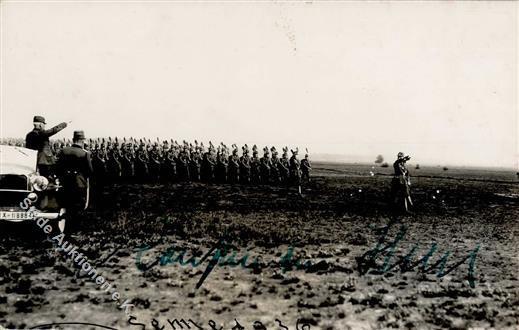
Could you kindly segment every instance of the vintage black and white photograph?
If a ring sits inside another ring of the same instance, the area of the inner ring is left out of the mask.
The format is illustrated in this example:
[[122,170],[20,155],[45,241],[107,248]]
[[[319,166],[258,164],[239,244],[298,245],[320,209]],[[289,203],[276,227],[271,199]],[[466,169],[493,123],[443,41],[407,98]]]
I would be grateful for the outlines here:
[[519,208],[518,3],[514,1],[249,1],[1,0],[0,5],[0,329],[223,330],[519,329]]

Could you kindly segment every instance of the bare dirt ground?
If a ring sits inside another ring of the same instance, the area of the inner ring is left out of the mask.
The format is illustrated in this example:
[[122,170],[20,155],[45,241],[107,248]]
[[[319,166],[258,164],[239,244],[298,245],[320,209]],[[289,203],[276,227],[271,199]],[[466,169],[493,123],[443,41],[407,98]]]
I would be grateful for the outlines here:
[[[177,324],[171,325],[168,320],[191,320],[190,329],[220,329],[238,329],[236,322],[248,329],[279,329],[306,329],[471,328],[517,329],[519,324],[519,185],[515,173],[497,170],[424,168],[413,171],[414,215],[394,216],[389,207],[390,169],[364,165],[316,164],[311,182],[305,186],[303,198],[283,187],[189,184],[155,185],[117,184],[106,189],[70,240],[120,293],[122,299],[132,299],[131,320],[93,280],[77,275],[72,261],[57,251],[35,225],[2,225],[0,251],[0,324],[7,328],[29,328],[51,323],[78,322],[93,323],[116,329],[183,329]],[[197,290],[196,286],[209,264],[209,259],[197,266],[163,262],[144,270],[137,267],[138,263],[149,266],[173,247],[186,250],[185,259],[206,254],[221,238],[236,251],[236,259],[248,254],[247,266],[216,265]],[[369,273],[361,273],[359,266],[365,253],[375,248],[383,233],[382,228],[387,228],[386,247],[401,233],[401,240],[375,257]],[[438,267],[429,271],[417,267],[406,271],[401,266],[391,267],[406,255],[412,262],[428,254],[434,242],[436,247],[428,262]],[[313,264],[301,270],[281,261],[291,246],[294,257]],[[437,276],[444,255],[448,252],[443,265],[446,269],[460,262],[453,271],[441,277]],[[68,324],[57,327],[71,329],[103,329],[98,326]],[[474,288],[469,285],[471,274],[474,278]]]

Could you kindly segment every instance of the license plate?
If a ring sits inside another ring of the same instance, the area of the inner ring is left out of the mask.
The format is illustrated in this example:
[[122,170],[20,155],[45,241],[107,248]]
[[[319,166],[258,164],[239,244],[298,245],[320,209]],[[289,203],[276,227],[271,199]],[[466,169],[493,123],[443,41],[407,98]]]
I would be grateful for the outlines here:
[[33,219],[33,215],[32,212],[16,212],[0,211],[0,219],[3,220],[26,220]]

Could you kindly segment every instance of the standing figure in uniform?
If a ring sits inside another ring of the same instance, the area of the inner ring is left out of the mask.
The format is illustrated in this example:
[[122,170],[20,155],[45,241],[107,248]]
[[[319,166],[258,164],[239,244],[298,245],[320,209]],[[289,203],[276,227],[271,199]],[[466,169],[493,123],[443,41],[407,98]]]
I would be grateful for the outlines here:
[[295,150],[291,150],[292,154],[291,158],[290,159],[290,175],[292,183],[298,187],[298,191],[301,196],[301,180],[300,161],[297,159],[298,149]]
[[391,189],[392,193],[394,206],[398,208],[403,204],[405,211],[409,213],[409,206],[413,206],[410,193],[410,179],[409,172],[407,168],[406,163],[412,157],[408,156],[405,156],[403,152],[399,152],[397,155],[397,160],[393,163],[394,171],[394,176],[392,180],[392,185]]
[[122,166],[120,161],[121,157],[120,151],[117,142],[110,143],[111,146],[108,151],[107,167],[110,179],[113,182],[119,182],[122,176]]
[[[69,147],[64,147],[58,156],[57,167],[57,173],[61,180],[63,186],[62,197],[62,202],[65,209],[65,218],[69,219],[74,226],[78,226],[79,216],[88,207],[89,195],[89,180],[93,172],[90,153],[83,149],[85,138],[83,131],[75,131],[73,137],[73,144]],[[59,228],[62,233],[65,228],[65,219],[59,220]]]
[[213,149],[212,145],[210,145],[208,151],[203,154],[203,158],[201,166],[201,178],[203,182],[209,183],[213,183],[214,181],[214,175],[215,163],[213,153]]
[[282,158],[280,160],[278,164],[278,168],[281,182],[288,187],[290,183],[290,173],[289,169],[290,165],[288,155],[288,147],[284,147],[283,150]]
[[255,144],[252,149],[253,149],[253,155],[251,159],[251,182],[257,184],[261,183],[261,170],[260,159],[258,156],[258,152],[257,147]]
[[95,197],[94,205],[96,206],[103,205],[104,201],[102,197],[106,181],[107,170],[106,165],[106,160],[107,158],[105,146],[104,145],[104,140],[100,147],[96,142],[93,150],[91,154],[93,169],[94,176],[93,189]]
[[226,183],[227,181],[227,173],[228,167],[227,150],[226,152],[227,147],[222,142],[217,148],[217,154],[215,174],[216,182],[221,183]]
[[194,146],[191,146],[190,153],[189,169],[190,175],[190,180],[194,182],[199,182],[201,178],[201,154],[198,146],[192,147]]
[[307,154],[306,152],[305,157],[302,161],[301,159],[301,171],[302,173],[301,178],[303,182],[310,182],[310,176],[311,166],[308,153]]
[[34,116],[33,121],[34,129],[26,135],[26,141],[25,143],[27,148],[38,151],[37,158],[37,167],[39,174],[48,178],[54,174],[55,157],[52,152],[50,144],[49,137],[54,135],[60,131],[67,127],[67,123],[64,122],[48,130],[44,129],[46,124],[43,116]]
[[145,143],[141,139],[138,148],[136,152],[135,165],[135,169],[136,181],[141,182],[147,182],[149,175],[148,160],[148,156]]
[[242,155],[240,158],[240,167],[239,171],[240,175],[240,182],[244,184],[249,184],[251,181],[251,163],[250,165],[251,160],[249,154],[249,150],[247,144],[244,144],[246,145],[242,147]]
[[270,180],[271,163],[270,158],[269,151],[268,147],[264,147],[264,155],[260,160],[261,179],[263,184],[269,184]]
[[184,181],[186,182],[190,180],[189,164],[190,160],[187,148],[184,144],[184,146],[181,150],[179,155],[177,159],[177,168],[179,179],[180,181]]
[[271,151],[272,155],[271,160],[271,164],[270,169],[271,169],[270,173],[271,181],[274,185],[278,185],[280,182],[280,177],[279,166],[280,160],[278,157],[278,153],[275,147],[271,147]]
[[228,182],[232,184],[235,184],[239,182],[239,168],[240,168],[238,152],[237,146],[233,143],[233,149],[232,153],[228,158]]
[[174,180],[176,172],[176,162],[174,153],[172,149],[173,146],[170,147],[168,142],[166,139],[163,143],[161,155],[162,155],[161,164],[162,162],[161,171],[161,179],[162,183],[170,183]]
[[159,142],[155,142],[151,148],[149,152],[149,158],[148,162],[149,166],[149,170],[150,178],[153,183],[159,183],[160,181],[161,167],[161,158],[160,149],[158,143]]
[[128,182],[133,180],[135,176],[135,171],[134,158],[132,142],[127,143],[123,142],[123,146],[121,147],[122,155],[121,161],[122,171],[122,176],[125,182]]

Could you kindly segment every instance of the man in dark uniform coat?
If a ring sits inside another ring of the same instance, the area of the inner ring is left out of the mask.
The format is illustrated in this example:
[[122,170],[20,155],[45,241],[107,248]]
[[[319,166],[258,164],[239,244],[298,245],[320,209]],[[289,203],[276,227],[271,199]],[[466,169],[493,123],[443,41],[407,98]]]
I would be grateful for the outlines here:
[[258,184],[261,183],[261,167],[260,158],[258,157],[258,153],[256,145],[254,145],[253,148],[253,156],[251,159],[251,182]]
[[238,150],[236,145],[234,145],[234,148],[232,153],[233,154],[228,157],[228,182],[232,184],[235,184],[239,182],[239,170],[240,166],[239,162],[240,160],[238,154]]
[[213,148],[210,146],[208,151],[204,153],[202,162],[201,167],[201,178],[203,182],[207,182],[210,183],[214,182],[214,171],[216,163],[215,164],[213,153]]
[[215,172],[215,176],[216,182],[221,183],[226,183],[227,181],[227,175],[228,165],[226,157],[225,151],[219,147],[218,151],[217,152],[217,159]]
[[397,160],[393,163],[394,171],[394,176],[391,183],[391,187],[393,198],[393,202],[395,207],[396,207],[395,211],[403,204],[404,208],[406,212],[410,213],[409,206],[413,206],[410,193],[410,179],[409,172],[407,168],[406,163],[410,158],[410,156],[406,156],[402,151],[397,154]]
[[245,144],[246,145],[242,147],[242,155],[240,158],[240,167],[239,171],[240,181],[245,184],[247,184],[251,182],[251,176],[250,178],[251,172],[251,159],[249,155],[249,150],[247,145]]
[[[89,179],[93,172],[90,153],[83,149],[85,138],[83,131],[74,131],[73,144],[69,147],[64,147],[58,156],[57,169],[57,173],[62,181],[63,189],[63,196],[62,201],[63,205],[66,210],[66,218],[72,219],[74,224],[77,224],[77,219],[73,218],[78,216],[80,212],[86,209],[88,205],[89,183]],[[60,220],[60,231],[64,229],[64,219],[62,223]]]
[[308,153],[305,156],[305,158],[301,160],[300,165],[301,163],[301,180],[304,182],[310,182],[310,176],[311,166]]
[[284,147],[282,157],[278,163],[278,170],[280,174],[280,178],[283,183],[288,186],[290,183],[290,169],[289,171],[290,165],[288,155],[288,147]]
[[301,177],[300,162],[297,158],[298,153],[298,149],[295,150],[291,150],[292,154],[291,158],[290,159],[290,174],[291,180],[294,185],[298,187],[298,191],[301,196]]
[[280,175],[279,168],[280,160],[278,157],[278,153],[275,147],[271,147],[271,151],[272,155],[271,160],[271,167],[270,165],[271,170],[270,172],[271,182],[276,185],[280,183]]
[[52,152],[49,140],[49,137],[54,135],[66,127],[67,127],[67,123],[64,122],[48,130],[44,129],[46,124],[43,116],[34,116],[33,121],[34,129],[26,135],[26,147],[38,151],[37,158],[37,167],[40,175],[48,177],[54,174],[55,157]]
[[270,180],[271,166],[271,162],[268,147],[264,147],[264,155],[260,160],[260,171],[261,179],[263,184],[269,184]]

